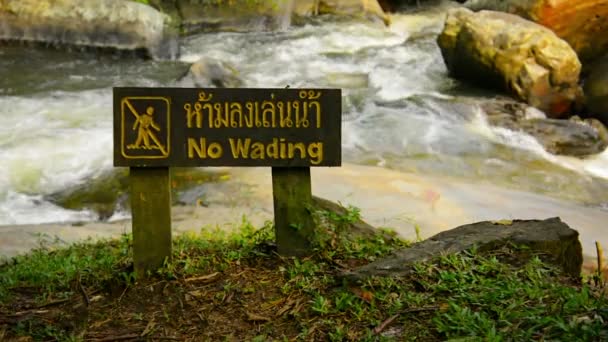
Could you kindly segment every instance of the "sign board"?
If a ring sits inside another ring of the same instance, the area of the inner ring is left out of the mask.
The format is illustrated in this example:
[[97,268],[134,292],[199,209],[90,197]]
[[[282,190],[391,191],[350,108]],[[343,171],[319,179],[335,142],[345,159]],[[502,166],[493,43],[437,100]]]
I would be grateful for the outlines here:
[[172,255],[171,228],[170,167],[207,166],[272,166],[275,236],[278,253],[286,255],[304,255],[311,251],[308,237],[314,224],[307,206],[312,203],[310,166],[341,166],[341,90],[337,89],[179,88],[119,88],[113,88],[114,124],[114,166],[130,166],[130,172],[134,267],[137,275],[142,276],[164,264]]
[[134,167],[245,166],[296,167],[341,166],[341,89],[288,89],[223,88],[114,88],[114,165]]

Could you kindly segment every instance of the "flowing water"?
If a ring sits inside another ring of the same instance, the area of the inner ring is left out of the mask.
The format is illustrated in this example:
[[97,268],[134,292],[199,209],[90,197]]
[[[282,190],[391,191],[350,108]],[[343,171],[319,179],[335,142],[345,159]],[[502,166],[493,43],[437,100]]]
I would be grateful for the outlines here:
[[608,202],[608,154],[604,153],[584,160],[555,156],[545,152],[538,142],[524,134],[488,126],[483,113],[476,104],[476,98],[493,94],[468,88],[449,78],[435,39],[442,26],[443,11],[437,10],[394,16],[391,28],[375,23],[349,22],[326,20],[272,32],[201,34],[184,39],[179,61],[145,61],[90,52],[32,48],[23,46],[2,46],[0,52],[0,225],[97,219],[92,212],[64,210],[45,200],[46,195],[86,182],[112,169],[112,86],[172,86],[189,64],[201,57],[212,57],[227,61],[236,66],[247,87],[343,87],[343,148],[345,161],[422,174],[460,178],[464,181],[488,183],[575,201],[586,206],[602,206]]

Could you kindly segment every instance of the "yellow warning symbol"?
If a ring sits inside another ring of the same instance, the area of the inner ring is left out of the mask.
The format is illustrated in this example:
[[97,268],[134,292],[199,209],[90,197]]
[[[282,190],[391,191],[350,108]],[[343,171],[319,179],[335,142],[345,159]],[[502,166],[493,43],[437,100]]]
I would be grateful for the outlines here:
[[122,153],[125,158],[134,159],[134,158],[153,159],[168,158],[170,150],[170,102],[168,98],[162,97],[126,97],[121,100],[122,130]]

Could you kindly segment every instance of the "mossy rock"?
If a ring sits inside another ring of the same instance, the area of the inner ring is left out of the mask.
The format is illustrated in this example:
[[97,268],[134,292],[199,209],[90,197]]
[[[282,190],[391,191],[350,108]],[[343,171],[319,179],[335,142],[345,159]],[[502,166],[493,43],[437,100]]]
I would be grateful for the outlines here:
[[461,226],[438,234],[424,241],[415,244],[408,248],[397,251],[388,257],[381,259],[342,275],[346,279],[358,281],[375,276],[404,276],[410,274],[417,263],[430,262],[441,256],[458,253],[475,249],[480,252],[496,251],[508,246],[527,251],[519,254],[516,263],[521,264],[526,263],[524,259],[539,255],[543,261],[561,267],[565,275],[575,278],[579,278],[582,270],[582,248],[579,238],[579,233],[557,218],[551,218],[544,220],[511,220],[485,221]]
[[86,182],[47,196],[46,200],[67,209],[78,210],[88,209],[96,212],[101,220],[105,220],[112,216],[116,208],[127,204],[128,174],[128,169],[116,169],[102,175]]
[[[130,208],[129,195],[129,169],[115,169],[85,183],[77,185],[56,193],[47,196],[46,200],[67,209],[78,210],[88,209],[97,213],[100,220],[108,220],[117,210]],[[216,182],[229,178],[226,172],[213,172],[205,171],[199,168],[171,168],[171,180],[172,200],[174,205],[183,204],[197,204],[184,202],[181,198],[181,193],[205,183]]]

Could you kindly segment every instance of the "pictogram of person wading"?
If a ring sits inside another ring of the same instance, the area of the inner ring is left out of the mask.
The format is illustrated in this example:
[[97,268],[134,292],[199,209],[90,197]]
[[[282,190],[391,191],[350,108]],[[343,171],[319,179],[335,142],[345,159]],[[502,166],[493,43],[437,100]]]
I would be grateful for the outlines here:
[[[137,131],[137,138],[134,144],[127,145],[127,149],[145,149],[149,150],[156,149],[160,150],[165,155],[165,147],[160,143],[153,130],[160,132],[161,130],[159,126],[154,121],[154,107],[148,106],[144,114],[138,114],[128,101],[125,102],[135,117],[136,119],[133,125],[132,129]],[[150,140],[152,140],[152,145]]]

